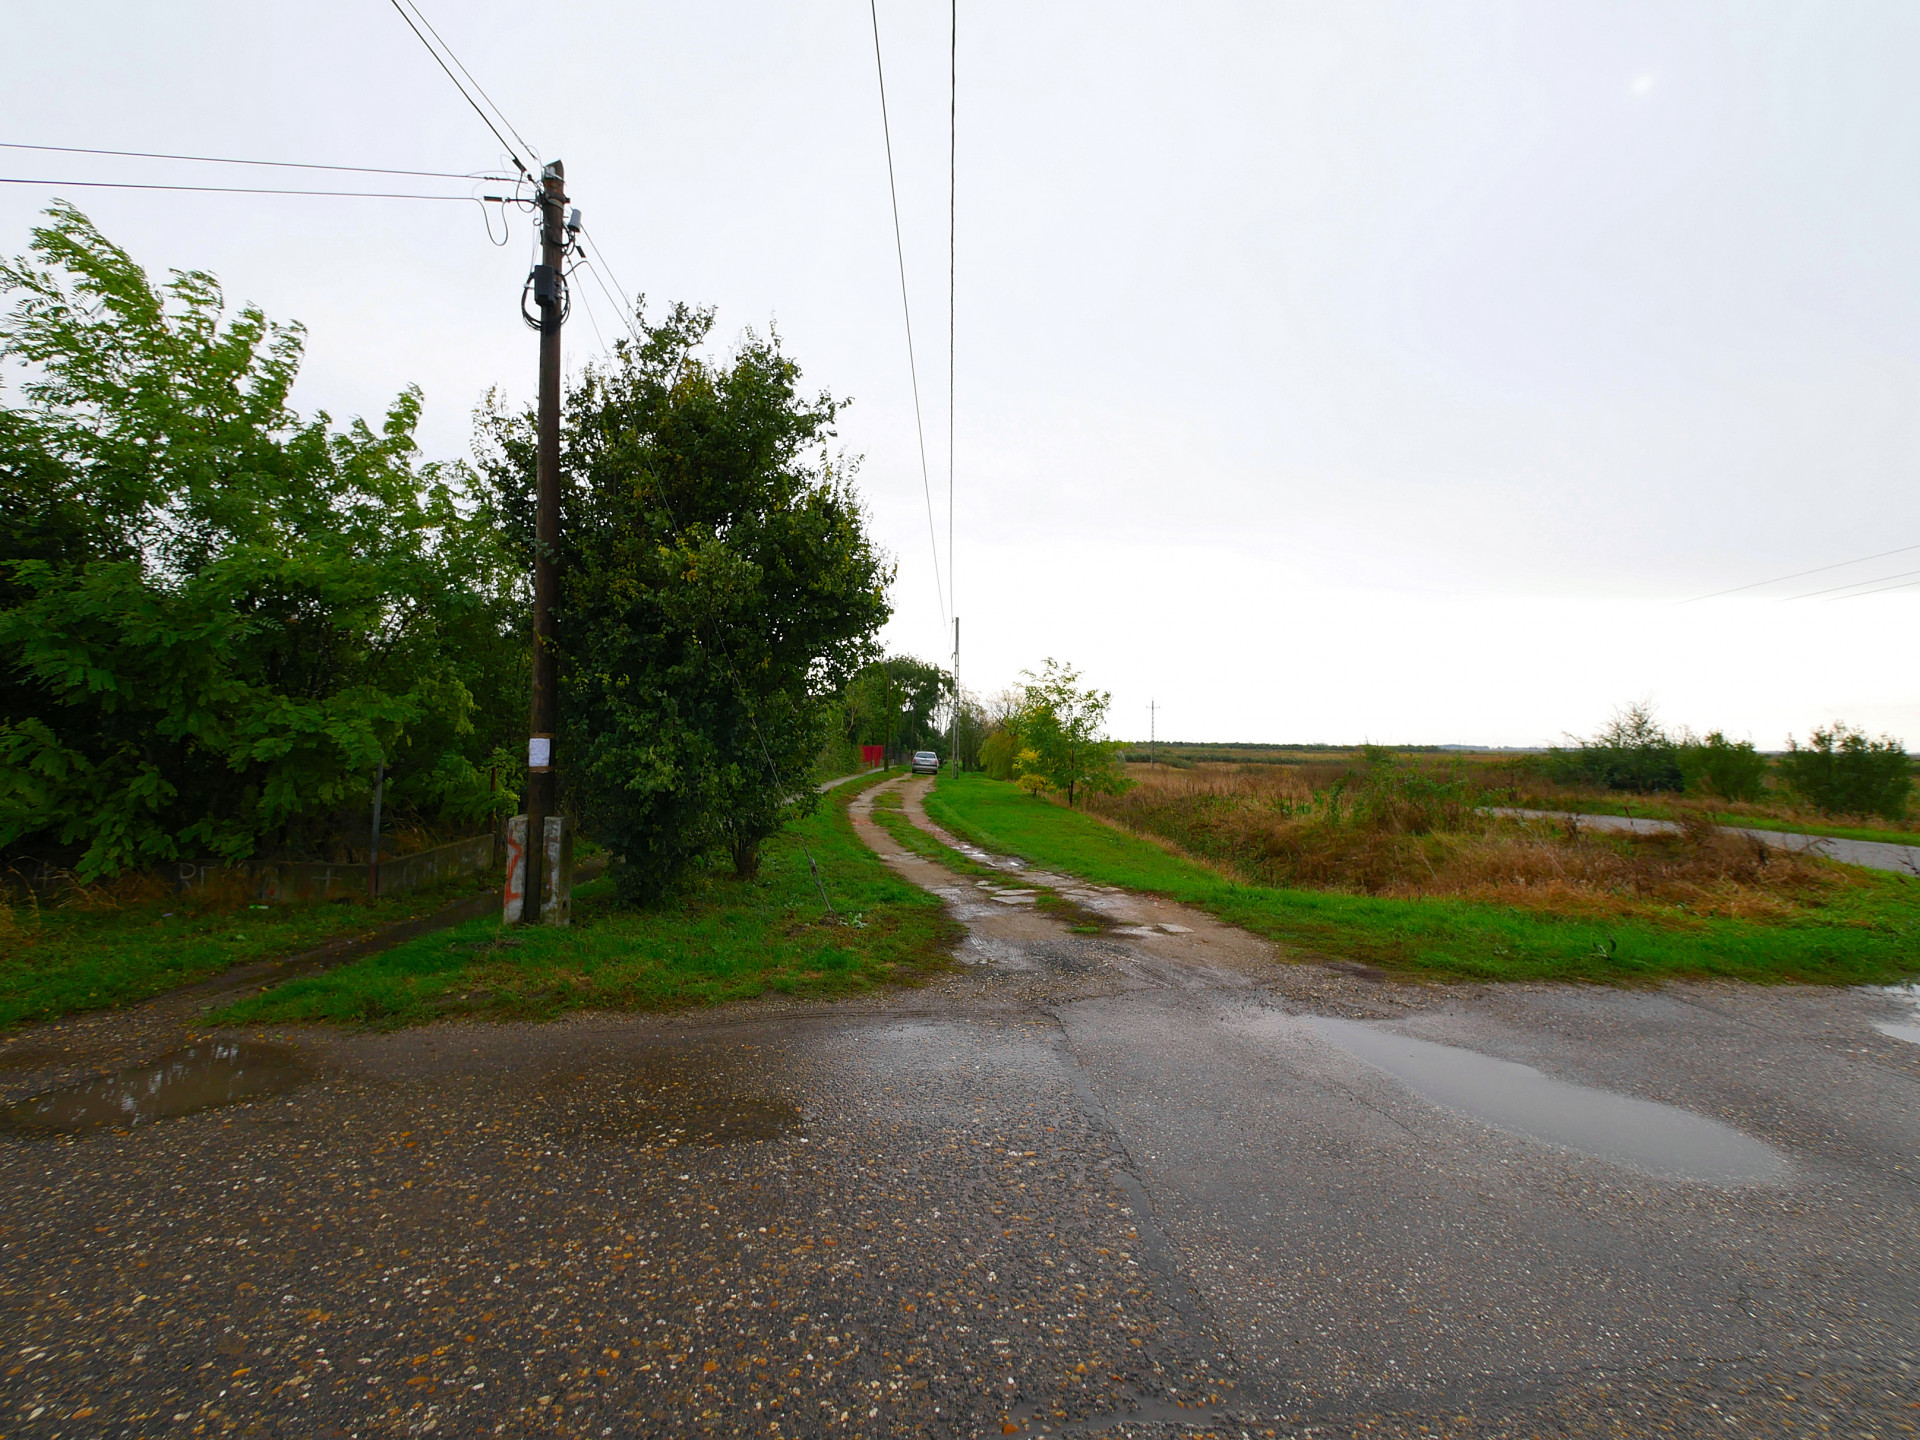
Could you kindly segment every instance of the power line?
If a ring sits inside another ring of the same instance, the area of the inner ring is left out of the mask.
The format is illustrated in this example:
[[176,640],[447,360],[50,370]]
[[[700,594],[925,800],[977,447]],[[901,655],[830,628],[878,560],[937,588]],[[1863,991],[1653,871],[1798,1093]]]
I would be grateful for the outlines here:
[[946,591],[942,581],[927,459],[910,314],[898,202],[887,109],[876,0],[869,0],[871,14],[892,210],[917,432],[936,588],[940,603],[944,629],[949,613]]
[[155,152],[142,152],[84,147],[29,144],[18,142],[0,142],[0,148],[29,151],[221,164],[257,167],[291,168],[349,173],[471,180],[494,177],[465,173],[268,160],[260,160]]
[[538,149],[524,138],[499,106],[492,99],[424,14],[416,0],[405,0],[408,6],[450,58],[511,133],[536,160],[540,158]]
[[37,185],[58,189],[75,188],[114,188],[155,191],[177,191],[343,198],[367,198],[412,200],[507,203],[511,196],[465,196],[395,192],[362,192],[277,188],[41,179],[0,176],[0,184]]
[[[1839,596],[1824,603],[1836,603],[1840,601],[1856,599],[1904,588],[1911,588],[1916,585],[1920,585],[1920,580],[1902,580],[1897,583],[1883,585],[1878,589],[1866,590],[1854,595]],[[1885,578],[1897,580],[1898,576]]]
[[1869,586],[1879,585],[1891,580],[1901,580],[1908,576],[1920,575],[1920,569],[1906,572],[1898,572],[1892,575],[1872,578],[1868,580],[1782,598],[1777,604],[1836,594],[1843,591],[1862,589]]
[[[406,9],[401,5],[400,0],[389,0],[395,10],[412,31],[464,98],[479,116],[506,150],[523,177],[530,178],[530,172],[528,167],[520,158],[517,152],[501,133],[499,128],[467,91],[439,53],[427,39]],[[420,23],[426,25],[430,32],[433,27],[421,13]],[[446,54],[454,59],[456,66],[460,63],[449,47]],[[509,130],[514,129],[506,119],[503,113],[500,117],[502,122],[507,124]],[[523,141],[523,147],[532,153],[532,146],[525,146]],[[474,89],[480,89],[476,81]],[[461,65],[461,70],[465,72],[465,66]],[[436,40],[439,32],[434,31]],[[519,133],[515,130],[516,139]],[[489,100],[489,106],[493,103]]]
[[[600,347],[601,352],[606,352],[608,347],[599,327],[587,291],[582,287],[580,294],[582,304]],[[582,268],[586,268],[591,272],[593,267],[584,261],[575,265],[569,273],[568,278]]]
[[1688,604],[1724,596],[1825,572],[1920,549],[1920,544],[1897,548],[1884,552],[1830,565],[1815,568],[1735,587],[1690,599],[1677,603]]

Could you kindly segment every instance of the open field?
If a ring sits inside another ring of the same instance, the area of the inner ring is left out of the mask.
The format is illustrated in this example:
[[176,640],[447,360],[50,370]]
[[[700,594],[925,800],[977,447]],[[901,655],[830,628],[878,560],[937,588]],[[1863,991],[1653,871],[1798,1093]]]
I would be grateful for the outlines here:
[[[743,883],[717,863],[655,908],[615,909],[607,880],[578,889],[571,929],[505,927],[495,918],[476,920],[315,976],[294,980],[217,1014],[223,1024],[317,1020],[395,1026],[459,1016],[525,1020],[581,1009],[673,1009],[750,998],[769,992],[825,997],[911,981],[945,964],[957,930],[934,898],[894,877],[851,832],[847,804],[886,775],[875,773],[828,791],[817,814],[767,843],[758,879]],[[828,924],[799,843],[805,838],[843,923]]]
[[[1526,808],[1627,815],[1682,821],[1691,813],[1714,817],[1718,823],[1881,842],[1920,844],[1920,816],[1894,821],[1878,816],[1827,816],[1776,785],[1755,803],[1667,792],[1651,795],[1556,783],[1543,773],[1541,752],[1443,749],[1439,747],[1384,747],[1399,765],[1416,773],[1463,783],[1484,794],[1486,803]],[[1352,783],[1364,779],[1370,768],[1367,751],[1360,747],[1162,745],[1158,765],[1145,764],[1146,747],[1129,743],[1123,749],[1127,776],[1146,782],[1175,773],[1218,775],[1248,767],[1295,776],[1310,788],[1324,788],[1344,778]]]
[[[1329,872],[1314,885],[1260,883],[1245,871],[1272,858],[1231,848],[1230,826],[1212,832],[1221,849],[1204,860],[1184,852],[1167,836],[1130,833],[1119,824],[1028,797],[1013,785],[971,777],[942,780],[927,801],[928,813],[946,827],[988,848],[1095,881],[1170,896],[1275,941],[1372,963],[1482,979],[1636,982],[1679,975],[1853,984],[1898,980],[1919,971],[1920,891],[1908,881],[1797,858],[1776,883],[1743,883],[1738,867],[1760,861],[1605,837],[1569,857],[1592,869],[1542,873],[1555,841],[1546,827],[1491,826],[1483,837],[1510,833],[1519,845],[1509,853],[1452,845],[1452,837],[1362,836],[1348,864],[1396,859],[1383,893],[1368,893]],[[1469,853],[1450,878],[1427,843]],[[1405,881],[1412,866],[1429,869],[1437,895]],[[1532,861],[1504,876],[1488,859]],[[1134,815],[1143,820],[1157,814],[1144,804]]]

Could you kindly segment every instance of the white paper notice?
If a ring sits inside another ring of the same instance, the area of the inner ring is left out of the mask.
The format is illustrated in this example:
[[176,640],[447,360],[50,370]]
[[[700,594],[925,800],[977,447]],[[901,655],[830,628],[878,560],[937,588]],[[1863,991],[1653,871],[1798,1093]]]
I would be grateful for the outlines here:
[[528,762],[530,768],[545,768],[551,766],[552,738],[542,736],[529,739]]

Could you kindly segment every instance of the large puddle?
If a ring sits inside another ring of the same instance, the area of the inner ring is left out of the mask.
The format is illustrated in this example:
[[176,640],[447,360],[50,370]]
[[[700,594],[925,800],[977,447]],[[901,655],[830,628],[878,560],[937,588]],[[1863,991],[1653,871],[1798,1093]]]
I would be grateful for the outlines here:
[[212,1040],[188,1045],[113,1074],[55,1089],[7,1107],[0,1115],[0,1128],[16,1133],[60,1134],[110,1127],[126,1129],[153,1121],[295,1088],[310,1079],[312,1072],[292,1048],[245,1041]]
[[1920,1044],[1920,984],[1910,984],[1882,987],[1883,992],[1908,1003],[1912,1008],[1911,1016],[1906,1022],[1874,1022],[1874,1028],[1885,1036],[1913,1044]]
[[1411,1038],[1367,1023],[1311,1015],[1300,1019],[1315,1033],[1363,1061],[1394,1076],[1430,1102],[1471,1116],[1496,1128],[1666,1178],[1720,1184],[1773,1180],[1785,1175],[1786,1163],[1776,1150],[1728,1126],[1683,1109],[1556,1080],[1531,1067],[1457,1047]]

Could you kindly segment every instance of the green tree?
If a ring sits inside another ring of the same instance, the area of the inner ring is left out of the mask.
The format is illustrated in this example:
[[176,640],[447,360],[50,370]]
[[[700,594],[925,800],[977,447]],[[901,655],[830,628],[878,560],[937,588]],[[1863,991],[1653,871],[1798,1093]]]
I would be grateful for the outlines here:
[[[621,859],[618,888],[629,901],[654,897],[715,846],[724,846],[741,876],[755,873],[761,841],[818,801],[808,777],[833,719],[833,698],[874,655],[873,636],[889,614],[890,569],[871,544],[846,466],[831,464],[821,452],[834,433],[835,401],[798,393],[799,370],[774,340],[749,335],[730,357],[715,362],[702,355],[714,312],[681,305],[655,326],[639,315],[640,342],[618,344],[611,362],[588,368],[570,388],[562,414],[562,600],[556,617],[562,676],[561,766],[582,819]],[[491,508],[523,554],[531,556],[535,417],[493,405],[482,416],[481,449]]]
[[885,744],[896,757],[921,749],[931,749],[944,755],[948,744],[938,714],[952,693],[951,675],[937,666],[910,656],[896,655],[866,666],[848,683],[846,712],[851,741],[857,745]]
[[1684,739],[1678,747],[1678,761],[1687,793],[1707,795],[1733,801],[1756,801],[1763,796],[1769,764],[1767,757],[1758,753],[1750,741],[1729,742],[1720,731],[1713,731],[1701,739]]
[[1110,693],[1080,688],[1080,673],[1049,658],[1038,675],[1024,670],[1015,769],[1042,777],[1048,787],[1065,794],[1071,808],[1079,792],[1116,793],[1130,785],[1114,767],[1119,745],[1101,737],[1110,704]]
[[1828,729],[1815,729],[1804,747],[1790,737],[1788,754],[1779,761],[1780,776],[1788,788],[1826,814],[1879,815],[1893,820],[1903,817],[1913,785],[1911,762],[1901,741],[1885,736],[1875,741],[1845,723],[1837,722]]
[[365,798],[376,764],[393,766],[392,803],[431,815],[478,816],[491,802],[478,767],[499,739],[483,722],[517,680],[514,581],[492,532],[466,517],[459,469],[421,464],[413,438],[422,400],[411,389],[396,399],[380,429],[299,417],[286,404],[303,348],[300,326],[273,324],[251,306],[227,318],[219,284],[205,272],[177,272],[159,287],[79,212],[61,203],[33,234],[30,254],[0,268],[11,307],[0,321],[0,356],[28,368],[17,402],[0,408],[0,707],[0,844],[56,851],[86,878],[182,856],[238,861],[261,852],[312,853]]

